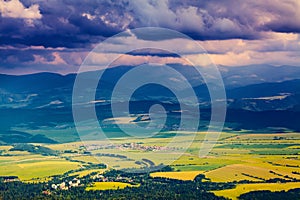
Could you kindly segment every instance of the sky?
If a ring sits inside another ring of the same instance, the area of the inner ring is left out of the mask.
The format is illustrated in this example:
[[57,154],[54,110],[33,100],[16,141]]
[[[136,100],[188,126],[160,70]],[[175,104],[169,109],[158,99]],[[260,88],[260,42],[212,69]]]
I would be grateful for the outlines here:
[[[187,35],[198,42],[207,52],[212,61],[218,65],[233,66],[255,65],[260,64],[300,66],[300,0],[294,0],[189,0],[121,0],[116,2],[112,0],[0,0],[0,73],[11,74],[26,74],[40,72],[52,72],[64,74],[76,72],[89,52],[99,43],[123,31],[129,31],[134,28],[149,27],[160,27],[175,30]],[[168,63],[181,63],[180,59],[176,55],[155,53],[146,50],[142,53],[125,55],[119,64],[141,64],[149,62]],[[180,38],[175,38],[164,41],[165,45],[175,45]],[[191,57],[200,57],[203,52],[189,51]],[[138,42],[142,43],[150,38],[139,38]],[[149,39],[154,41],[166,39],[159,37]],[[125,37],[121,42],[126,45]],[[104,58],[98,55],[98,59]]]

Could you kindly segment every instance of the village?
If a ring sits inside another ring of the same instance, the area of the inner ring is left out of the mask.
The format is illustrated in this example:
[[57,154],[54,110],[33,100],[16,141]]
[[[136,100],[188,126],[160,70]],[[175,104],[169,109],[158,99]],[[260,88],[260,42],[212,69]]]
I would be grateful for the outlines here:
[[91,151],[95,150],[108,149],[128,150],[135,150],[147,152],[152,151],[172,151],[177,149],[178,148],[174,148],[162,146],[152,145],[154,146],[146,146],[141,144],[143,143],[135,143],[131,142],[133,143],[115,144],[86,144],[85,146],[86,150]]
[[80,177],[76,177],[70,180],[69,178],[66,178],[61,181],[62,182],[56,183],[52,183],[50,188],[48,189],[51,190],[68,190],[75,187],[84,187],[92,184],[96,182],[121,182],[132,183],[133,181],[131,178],[119,176],[113,177],[107,177],[100,173],[95,174],[93,173],[84,177],[78,178]]

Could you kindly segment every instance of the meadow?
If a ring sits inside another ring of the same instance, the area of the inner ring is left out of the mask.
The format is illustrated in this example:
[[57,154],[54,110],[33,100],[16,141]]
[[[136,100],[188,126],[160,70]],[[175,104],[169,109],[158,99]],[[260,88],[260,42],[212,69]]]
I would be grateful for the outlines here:
[[62,159],[52,158],[54,159],[48,158],[44,159],[34,158],[29,157],[21,160],[14,161],[2,162],[0,165],[0,176],[18,176],[21,181],[41,181],[46,180],[50,177],[55,175],[59,175],[71,170],[80,168],[80,164],[79,166],[78,163],[70,162]]

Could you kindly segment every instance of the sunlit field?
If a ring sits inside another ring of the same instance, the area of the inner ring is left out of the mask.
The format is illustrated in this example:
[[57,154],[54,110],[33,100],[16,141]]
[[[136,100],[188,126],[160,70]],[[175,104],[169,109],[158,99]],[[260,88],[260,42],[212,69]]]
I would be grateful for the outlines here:
[[239,184],[233,189],[224,190],[220,191],[214,191],[214,192],[216,195],[225,197],[231,199],[236,200],[242,194],[244,194],[251,191],[260,191],[264,190],[275,191],[287,191],[291,189],[298,188],[300,187],[300,183],[298,182],[295,182],[291,183],[267,183],[269,184],[264,183],[260,183],[244,184]]
[[86,189],[87,191],[94,190],[111,190],[124,189],[126,187],[137,187],[137,186],[126,183],[118,182],[95,182],[97,183],[93,183],[92,186],[88,186]]
[[[25,151],[9,151],[13,146],[1,146],[0,167],[0,176],[18,176],[21,181],[30,182],[50,180],[52,176],[67,173],[67,176],[82,178],[92,174],[96,175],[112,169],[137,168],[142,167],[136,160],[141,160],[145,166],[150,165],[168,164],[174,171],[168,172],[154,172],[150,173],[150,177],[155,178],[155,177],[188,181],[194,180],[197,175],[204,175],[205,181],[219,183],[235,183],[237,187],[230,189],[226,189],[218,191],[212,191],[217,195],[232,199],[237,199],[239,195],[252,191],[259,190],[264,190],[279,191],[300,188],[300,149],[298,148],[300,143],[300,135],[295,133],[275,134],[247,134],[246,133],[223,133],[210,153],[204,157],[199,157],[198,154],[200,147],[199,143],[202,143],[205,133],[197,133],[196,138],[186,152],[181,155],[173,154],[162,154],[159,156],[142,150],[113,148],[108,149],[102,148],[92,149],[86,154],[88,146],[94,144],[101,145],[105,145],[105,141],[92,141],[83,143],[79,142],[46,145],[40,144],[54,151],[58,156],[42,155],[38,153],[32,153]],[[153,146],[165,146],[170,140],[170,138],[151,138],[140,140],[119,138],[113,140],[114,144],[133,143],[139,142],[142,146],[152,147]],[[114,190],[132,186],[132,184],[120,182],[96,182],[86,188],[87,191],[92,190],[106,190],[110,189]],[[108,165],[108,169],[99,169],[94,165],[98,163],[104,163]],[[267,181],[279,179],[287,181],[287,183],[265,183]],[[128,152],[134,152],[132,158]],[[178,156],[177,160],[172,160]],[[281,137],[280,141],[277,137]]]

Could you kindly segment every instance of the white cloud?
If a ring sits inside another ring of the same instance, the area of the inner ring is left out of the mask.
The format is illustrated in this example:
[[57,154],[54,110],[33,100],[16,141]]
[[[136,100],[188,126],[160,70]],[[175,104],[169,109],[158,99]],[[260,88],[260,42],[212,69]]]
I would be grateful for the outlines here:
[[39,9],[39,5],[38,4],[34,4],[27,8],[18,0],[12,0],[8,1],[0,0],[0,8],[1,16],[4,17],[16,18],[31,19],[38,19],[42,18],[42,16]]
[[142,26],[159,26],[176,29],[180,31],[193,31],[200,32],[204,30],[205,23],[203,17],[210,18],[205,11],[193,6],[185,7],[181,7],[175,10],[170,9],[168,0],[160,0],[150,1],[138,0],[136,1],[130,1],[127,9],[134,13],[136,19],[136,23]]
[[97,17],[94,15],[92,15],[88,13],[83,13],[82,16],[85,17],[90,20],[93,20]]

